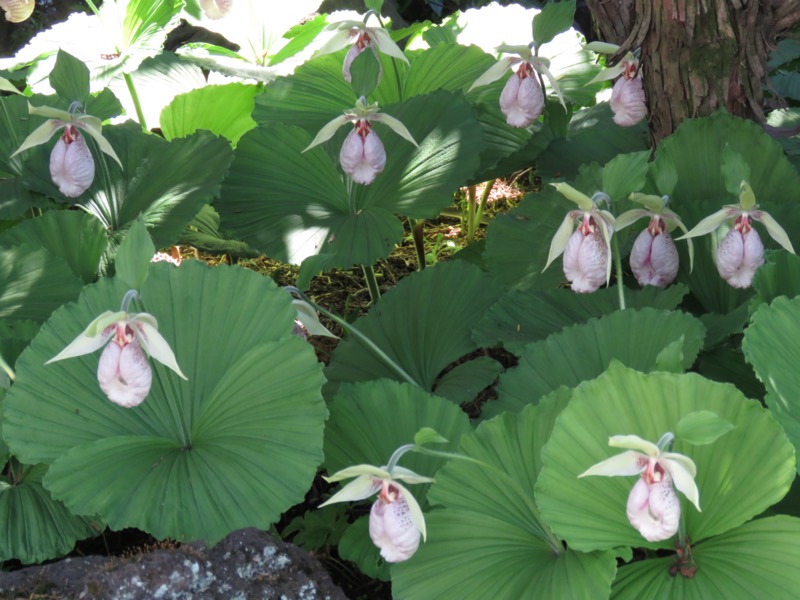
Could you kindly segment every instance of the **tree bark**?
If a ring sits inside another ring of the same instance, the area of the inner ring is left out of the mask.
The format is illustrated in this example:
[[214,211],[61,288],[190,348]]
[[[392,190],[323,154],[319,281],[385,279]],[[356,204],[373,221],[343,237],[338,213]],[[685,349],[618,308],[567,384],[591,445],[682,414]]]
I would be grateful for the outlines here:
[[769,54],[789,29],[800,22],[800,0],[587,0],[601,38],[622,46],[614,61],[630,50],[641,49],[640,64],[648,104],[650,129],[654,146],[669,135],[687,118],[708,115],[721,108],[741,117],[764,123],[763,92]]

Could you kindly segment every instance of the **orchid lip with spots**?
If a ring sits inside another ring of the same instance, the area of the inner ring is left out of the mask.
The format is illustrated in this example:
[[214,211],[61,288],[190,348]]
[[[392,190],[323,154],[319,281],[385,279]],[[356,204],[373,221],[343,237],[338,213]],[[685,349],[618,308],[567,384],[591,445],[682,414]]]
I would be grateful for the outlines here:
[[647,540],[653,542],[668,539],[677,533],[680,522],[681,504],[675,492],[676,487],[700,512],[699,493],[695,480],[696,467],[692,459],[682,454],[662,451],[674,441],[674,434],[668,432],[655,444],[635,435],[616,435],[609,438],[609,446],[628,449],[624,452],[609,458],[593,466],[578,476],[641,476],[629,494],[626,510],[629,521]]
[[149,395],[152,381],[152,371],[148,360],[149,356],[171,369],[183,379],[187,379],[181,370],[169,345],[159,332],[157,320],[149,313],[127,313],[127,306],[132,296],[130,291],[123,301],[123,310],[116,312],[106,311],[93,320],[85,330],[57,355],[45,363],[46,364],[91,353],[105,346],[98,364],[97,376],[99,385],[110,401],[129,409],[138,405]]

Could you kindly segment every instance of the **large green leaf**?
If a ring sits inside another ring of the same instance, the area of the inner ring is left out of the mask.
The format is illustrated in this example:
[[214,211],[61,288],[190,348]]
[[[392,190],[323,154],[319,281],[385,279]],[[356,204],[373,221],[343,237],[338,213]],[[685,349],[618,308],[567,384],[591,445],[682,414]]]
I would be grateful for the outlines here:
[[487,243],[484,258],[491,274],[508,288],[531,289],[548,289],[557,287],[560,282],[567,282],[558,259],[544,271],[551,242],[568,211],[572,209],[559,193],[547,185],[541,192],[526,195],[518,207],[493,219],[487,231]]
[[502,375],[498,387],[498,399],[487,406],[488,414],[496,414],[504,410],[516,411],[528,404],[537,402],[541,397],[562,385],[574,387],[603,373],[614,359],[644,372],[658,368],[657,360],[666,347],[677,342],[682,348],[683,368],[690,367],[702,346],[704,328],[698,320],[684,313],[645,308],[638,310],[631,309],[616,312],[567,328],[543,340],[526,345],[517,367]]
[[64,260],[69,266],[71,271],[85,283],[90,283],[96,279],[102,256],[107,246],[107,238],[102,225],[97,219],[82,211],[49,211],[36,218],[23,221],[0,235],[0,245],[7,248],[12,245],[26,243],[36,247],[43,247],[52,255]]
[[[97,173],[93,184],[81,198],[81,205],[100,220],[114,241],[118,243],[132,222],[142,214],[157,247],[165,247],[175,242],[186,226],[199,211],[217,192],[233,154],[228,143],[203,130],[188,137],[167,142],[156,136],[144,134],[135,124],[128,124],[103,128],[103,132],[122,162],[123,170],[112,160],[104,155],[95,155]],[[34,174],[28,183],[55,197],[60,196],[51,182],[48,171],[48,150],[39,148]]]
[[52,463],[45,485],[78,514],[99,514],[112,528],[137,527],[161,538],[219,540],[232,530],[250,526],[267,528],[281,513],[303,498],[322,458],[322,433],[326,410],[320,394],[322,373],[311,348],[291,333],[295,314],[290,296],[265,277],[237,268],[211,268],[193,260],[177,268],[166,263],[153,264],[142,288],[140,306],[159,319],[160,332],[170,344],[188,382],[159,364],[153,364],[153,386],[147,399],[138,408],[126,409],[109,402],[96,384],[97,355],[89,355],[45,365],[97,315],[117,306],[126,288],[120,281],[106,279],[85,289],[78,302],[59,309],[17,361],[17,379],[5,402],[4,436],[15,454],[23,460]]
[[753,280],[753,287],[757,293],[750,304],[751,313],[764,303],[768,304],[781,295],[791,298],[800,295],[800,259],[797,255],[781,251],[775,251],[768,254],[766,263],[756,271]]
[[26,244],[22,244],[8,248],[0,248],[0,318],[28,319],[39,322],[44,322],[57,307],[76,298],[81,290],[81,283],[62,259],[52,255],[45,248],[39,248]]
[[[525,344],[542,339],[570,325],[584,322],[593,317],[597,317],[617,311],[619,307],[618,290],[615,285],[589,294],[577,294],[569,290],[558,289],[548,290],[512,290],[503,295],[487,312],[474,328],[473,337],[481,346],[490,346],[500,342],[507,349],[517,354],[521,353]],[[648,307],[669,310],[676,309],[689,289],[679,283],[665,289],[649,286],[639,290],[624,289],[626,306],[633,309]]]
[[447,598],[479,599],[488,598],[607,598],[617,565],[612,552],[583,553],[565,549],[542,522],[533,500],[533,491],[539,468],[539,452],[549,435],[557,414],[569,400],[569,392],[563,390],[536,407],[530,407],[518,415],[504,415],[481,425],[476,432],[463,437],[461,452],[482,464],[454,459],[441,470],[429,495],[431,501],[445,507],[427,513],[428,540],[409,561],[392,566],[393,596],[404,599]]
[[[671,206],[682,218],[688,227],[692,227],[703,218],[719,210],[723,204],[735,204],[738,199],[727,192],[722,171],[723,152],[726,145],[744,159],[750,170],[750,184],[761,208],[768,211],[786,230],[795,247],[800,244],[800,176],[784,154],[782,148],[756,123],[736,118],[721,111],[709,117],[687,120],[668,138],[659,144],[653,165],[656,174],[663,169],[674,170],[677,175],[677,184],[672,196]],[[735,290],[720,280],[712,257],[713,249],[718,242],[712,235],[695,240],[695,261],[693,274],[689,275],[682,264],[679,280],[688,282],[693,293],[707,310],[723,314],[742,304],[752,292]],[[761,227],[760,236],[766,247],[778,247]]]
[[747,328],[742,346],[747,361],[752,364],[758,377],[764,384],[767,390],[766,402],[775,418],[781,423],[795,448],[800,448],[800,378],[797,368],[800,352],[795,333],[800,313],[800,298],[789,299],[784,297],[778,297],[769,305],[763,304],[752,317],[751,325]]
[[[442,263],[401,280],[395,288],[384,296],[368,315],[357,320],[353,325],[374,343],[398,365],[423,389],[435,392],[438,377],[446,366],[477,349],[469,334],[470,326],[497,298],[500,291],[492,279],[478,268],[463,261]],[[356,338],[350,337],[339,344],[326,371],[330,391],[341,383],[386,378],[402,380],[396,371],[387,365]]]
[[168,140],[189,135],[200,129],[206,129],[219,136],[224,136],[234,147],[243,134],[256,126],[250,115],[253,109],[253,98],[258,90],[257,86],[238,83],[232,83],[224,86],[209,86],[176,96],[168,106],[161,112],[160,123],[164,137]]
[[621,451],[607,446],[610,435],[636,435],[653,442],[675,427],[682,418],[695,411],[708,410],[734,425],[735,429],[709,445],[695,446],[676,440],[674,450],[690,457],[696,464],[701,513],[683,499],[686,533],[694,545],[739,526],[781,499],[787,492],[795,476],[794,450],[776,421],[758,402],[746,399],[733,386],[715,383],[693,374],[639,373],[614,363],[604,375],[577,388],[570,403],[561,413],[542,454],[543,466],[536,488],[536,500],[546,521],[572,548],[586,551],[624,546],[672,548],[673,540],[649,543],[628,522],[625,507],[634,480],[626,477],[577,477],[590,467]]
[[620,569],[612,588],[612,597],[616,600],[637,600],[643,598],[670,598],[685,600],[706,600],[710,598],[793,598],[800,584],[800,574],[796,567],[800,557],[800,519],[784,516],[777,516],[756,520],[692,547],[692,555],[698,569],[692,578],[670,575],[670,569],[675,561],[672,557],[657,558],[634,563]]
[[[401,224],[392,213],[418,218],[432,218],[452,201],[452,190],[465,181],[476,168],[478,159],[473,149],[480,146],[480,127],[473,117],[470,106],[461,95],[440,91],[386,109],[386,113],[402,120],[420,146],[419,150],[379,125],[375,126],[387,149],[386,167],[369,186],[342,182],[339,168],[320,147],[302,153],[311,141],[310,136],[298,128],[281,126],[260,127],[246,134],[238,145],[230,174],[222,189],[222,200],[216,205],[224,227],[233,231],[245,242],[277,259],[296,264],[316,254],[329,254],[328,267],[371,263],[387,255],[402,236]],[[327,144],[341,143],[341,136]]]
[[37,563],[62,556],[71,551],[76,541],[100,532],[97,520],[78,517],[71,513],[62,502],[53,499],[48,491],[42,487],[42,479],[47,471],[47,465],[28,466],[15,463],[15,469],[19,474],[10,481],[2,480],[4,487],[0,491],[0,521],[4,534],[0,539],[0,561],[16,559],[25,564]]

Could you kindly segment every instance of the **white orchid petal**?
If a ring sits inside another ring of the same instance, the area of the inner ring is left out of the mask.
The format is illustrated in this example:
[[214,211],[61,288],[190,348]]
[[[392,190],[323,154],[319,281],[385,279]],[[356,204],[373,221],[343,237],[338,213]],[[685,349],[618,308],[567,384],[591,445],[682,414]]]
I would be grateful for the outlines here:
[[318,507],[320,508],[335,503],[363,500],[375,494],[381,487],[381,480],[367,475],[361,475],[344,486],[335,494],[325,502]]
[[596,53],[603,54],[615,54],[621,47],[612,43],[598,41],[594,41],[584,46],[585,49]]
[[423,540],[426,540],[426,527],[424,515],[419,504],[414,496],[410,491],[400,484],[395,482],[392,485],[396,486],[400,491],[402,496],[408,504],[409,511],[411,520],[417,530],[422,534]]
[[551,242],[547,261],[543,271],[559,256],[564,252],[573,233],[575,219],[572,213],[568,213],[559,227]]
[[657,445],[636,435],[616,435],[610,437],[608,444],[611,447],[630,449],[638,451],[648,456],[653,457],[659,456],[660,451]]
[[67,111],[46,106],[35,107],[28,102],[28,111],[30,115],[41,116],[50,119],[54,119],[62,122],[62,126],[70,123],[73,121],[74,115]]
[[411,143],[416,147],[419,147],[412,135],[401,121],[390,115],[383,113],[377,113],[371,119],[385,124],[396,133]]
[[114,335],[114,330],[105,330],[112,324],[126,317],[125,313],[106,311],[92,321],[86,329],[82,332],[66,347],[57,355],[45,363],[46,364],[91,353],[97,350],[107,343],[110,338]]
[[98,118],[86,115],[79,117],[76,121],[76,126],[86,131],[98,145],[101,151],[112,158],[122,169],[123,167],[121,162],[110,143],[102,136],[101,129],[101,123]]
[[347,46],[348,43],[351,38],[351,34],[350,31],[351,27],[348,23],[333,24],[342,27],[324,43],[314,55],[314,58],[327,54],[333,53]]
[[337,472],[330,476],[324,477],[325,481],[332,483],[353,477],[365,475],[369,475],[379,479],[391,479],[389,472],[382,468],[367,464],[361,464],[348,467]]
[[795,254],[792,244],[786,232],[773,217],[764,211],[759,211],[758,216],[753,215],[753,218],[763,223],[771,237],[785,249],[793,254]]
[[481,75],[471,86],[468,91],[471,91],[477,87],[487,85],[501,78],[511,66],[514,60],[508,57],[507,57],[501,59]]
[[632,209],[620,215],[615,220],[615,228],[618,232],[641,219],[652,215],[652,211],[645,209]]
[[641,454],[632,450],[629,450],[611,457],[594,465],[578,476],[579,478],[587,476],[626,476],[637,475],[641,473],[645,470],[647,462],[647,458]]
[[64,122],[53,120],[48,120],[32,132],[23,142],[23,144],[9,157],[11,158],[24,151],[31,148],[48,142],[57,131],[65,126]]
[[538,70],[543,73],[550,83],[551,87],[554,89],[561,104],[565,111],[567,110],[566,104],[564,98],[557,81],[555,77],[547,67],[543,61],[539,61]]
[[322,127],[310,144],[302,151],[304,153],[316,146],[325,142],[331,138],[335,134],[337,130],[348,122],[348,116],[342,115],[335,118]]
[[740,185],[740,191],[739,202],[742,209],[747,210],[753,209],[756,205],[756,197],[750,185],[746,181],[742,181]]
[[421,483],[430,483],[435,482],[433,478],[420,475],[409,469],[399,466],[395,466],[392,471],[391,475],[392,479],[405,481],[405,482],[414,484]]
[[617,65],[608,68],[601,71],[592,79],[585,85],[588,85],[611,80],[616,78],[623,74],[624,70],[622,63],[618,63]]
[[588,213],[594,210],[595,206],[591,199],[588,196],[577,190],[568,184],[561,182],[550,184],[561,194],[566,198],[578,205],[581,210]]
[[325,336],[337,339],[339,338],[331,332],[321,323],[316,310],[303,300],[293,298],[292,303],[297,312],[297,318],[309,334]]
[[659,462],[669,473],[676,487],[696,508],[700,513],[699,496],[699,492],[694,479],[696,472],[693,461],[686,456],[672,454],[670,458],[660,458]]
[[676,239],[681,240],[702,236],[712,232],[719,228],[724,221],[734,216],[738,211],[738,207],[726,206],[725,207],[703,219],[693,228],[687,233]]
[[401,60],[408,64],[409,62],[403,51],[399,47],[392,39],[388,31],[383,28],[369,28],[368,33],[373,39],[375,45],[379,51],[387,55]]
[[162,364],[172,370],[185,380],[187,379],[178,365],[174,354],[168,343],[153,325],[141,316],[147,313],[142,313],[135,316],[131,319],[136,337],[148,355]]

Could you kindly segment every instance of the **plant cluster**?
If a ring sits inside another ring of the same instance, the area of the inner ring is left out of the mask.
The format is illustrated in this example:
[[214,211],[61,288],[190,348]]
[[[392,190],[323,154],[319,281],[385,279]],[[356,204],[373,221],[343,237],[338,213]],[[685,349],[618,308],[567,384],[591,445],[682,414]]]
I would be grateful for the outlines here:
[[[721,113],[686,121],[653,152],[645,141],[647,106],[635,52],[601,69],[597,54],[616,55],[616,45],[582,43],[572,26],[575,1],[550,2],[542,11],[494,5],[457,14],[442,25],[421,22],[399,31],[387,28],[380,0],[366,0],[366,14],[316,14],[313,0],[266,10],[259,0],[106,0],[99,9],[87,0],[93,14],[76,13],[0,63],[0,364],[1,430],[0,559],[33,563],[64,556],[76,542],[104,529],[138,528],[159,539],[218,541],[239,527],[269,528],[302,503],[320,472],[336,487],[281,532],[312,549],[330,545],[370,577],[390,581],[396,598],[790,598],[800,586],[795,449],[800,445],[799,288],[800,173],[758,125]],[[454,191],[534,166],[545,185],[489,224],[484,241],[473,241],[486,203],[468,209],[468,247],[427,268],[422,245],[419,270],[381,297],[373,266],[403,239],[405,218],[414,231],[452,205]],[[361,267],[373,305],[351,324],[307,297],[310,280],[335,268]],[[269,277],[235,266],[212,266],[157,251],[177,243],[215,252],[260,253],[300,268],[295,286],[282,290]],[[163,41],[181,19],[225,36],[238,50],[198,41],[167,53]],[[346,332],[324,367],[306,338],[333,334],[320,323],[320,312]],[[488,386],[494,393],[471,422],[464,409]],[[518,364],[506,369],[496,349],[515,355]],[[17,19],[21,3],[0,2]],[[548,266],[563,254],[563,271]]]

